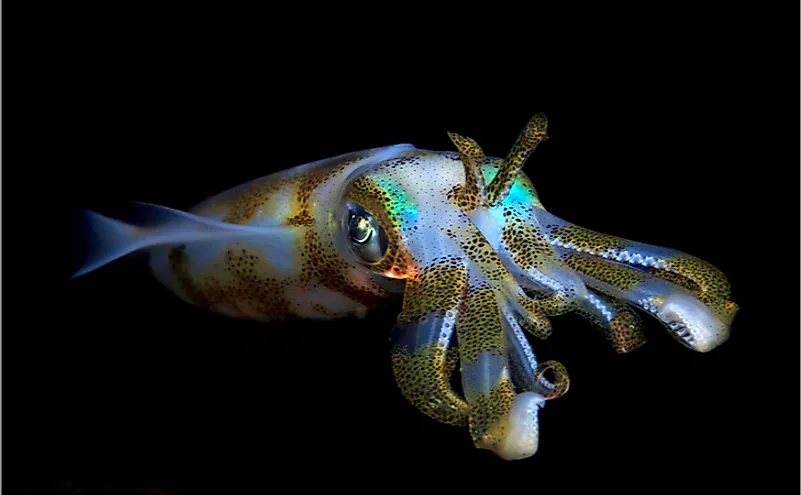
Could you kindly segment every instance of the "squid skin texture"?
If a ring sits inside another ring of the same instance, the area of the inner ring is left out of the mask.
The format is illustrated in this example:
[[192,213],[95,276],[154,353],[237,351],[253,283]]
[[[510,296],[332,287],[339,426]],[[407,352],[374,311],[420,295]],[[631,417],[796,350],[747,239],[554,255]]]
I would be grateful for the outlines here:
[[[148,252],[153,276],[187,303],[229,316],[267,321],[359,317],[393,297],[403,297],[402,310],[390,334],[392,366],[400,392],[420,411],[443,423],[467,428],[475,446],[509,460],[528,458],[539,449],[539,409],[569,390],[568,370],[558,361],[539,362],[529,338],[544,339],[552,333],[550,317],[575,312],[591,323],[618,353],[632,352],[647,342],[641,313],[656,318],[679,343],[697,352],[708,352],[725,342],[738,307],[730,298],[731,288],[724,275],[711,264],[682,252],[607,235],[569,223],[546,210],[522,167],[537,147],[547,139],[547,118],[539,113],[530,120],[504,158],[487,156],[474,140],[449,132],[456,151],[427,151],[405,144],[362,150],[310,163],[250,181],[206,200],[186,212],[135,202],[132,218],[116,220],[86,211],[86,224],[94,237],[77,277],[136,250]],[[452,373],[460,373],[464,396],[451,388]]]

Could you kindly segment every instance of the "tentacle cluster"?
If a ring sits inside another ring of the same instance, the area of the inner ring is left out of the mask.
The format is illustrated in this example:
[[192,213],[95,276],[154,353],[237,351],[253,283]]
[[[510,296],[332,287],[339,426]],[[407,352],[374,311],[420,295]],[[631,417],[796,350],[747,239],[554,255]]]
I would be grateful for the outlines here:
[[730,298],[730,285],[722,272],[707,262],[681,251],[637,242],[597,232],[569,223],[542,209],[534,209],[533,215],[545,231],[550,244],[555,247],[562,261],[580,276],[589,289],[579,312],[601,327],[619,352],[627,352],[637,348],[645,342],[642,323],[632,309],[637,308],[653,316],[664,325],[669,333],[686,347],[701,352],[708,352],[727,340],[733,319],[739,308]]
[[[444,216],[436,235],[403,234],[414,266],[407,281],[403,308],[393,335],[393,367],[401,389],[411,402],[431,417],[449,424],[469,426],[476,447],[489,449],[505,459],[525,458],[536,452],[539,438],[538,411],[547,401],[564,395],[570,386],[567,368],[557,361],[538,362],[525,333],[541,339],[551,335],[550,317],[575,311],[596,326],[615,351],[623,354],[641,347],[647,341],[643,322],[634,307],[656,316],[683,345],[704,352],[724,342],[737,306],[729,300],[730,288],[723,274],[706,262],[680,252],[605,235],[569,223],[545,211],[520,169],[535,149],[546,137],[547,120],[543,113],[531,118],[504,160],[488,158],[474,140],[449,132],[463,166],[465,182],[449,191],[448,196],[460,213],[455,218]],[[458,356],[464,398],[452,389],[450,380]],[[415,239],[427,237],[429,244],[414,247]]]
[[[506,459],[528,457],[536,451],[539,442],[537,412],[546,401],[562,396],[569,387],[569,377],[564,366],[554,360],[539,364],[519,324],[519,312],[511,308],[505,284],[512,275],[503,270],[485,271],[479,261],[486,252],[467,250],[467,258],[438,258],[408,281],[402,311],[393,332],[393,369],[400,388],[409,401],[426,414],[444,423],[469,427],[476,447],[489,449]],[[458,356],[464,400],[450,385]],[[549,380],[545,373],[550,370],[555,376]],[[459,239],[462,234],[451,234]]]
[[[401,390],[413,404],[430,416],[449,424],[468,425],[476,447],[490,449],[507,460],[531,456],[538,447],[538,411],[546,401],[560,397],[569,388],[569,376],[565,367],[556,361],[538,363],[524,332],[543,338],[551,333],[549,317],[569,311],[577,306],[582,283],[564,284],[565,277],[553,276],[568,271],[551,245],[544,242],[535,267],[545,292],[544,297],[532,298],[522,289],[501,253],[505,251],[492,227],[496,222],[491,218],[509,196],[523,163],[545,137],[546,118],[538,113],[528,124],[505,159],[498,166],[492,180],[485,182],[484,177],[488,161],[480,147],[472,139],[448,133],[459,151],[466,181],[452,196],[461,213],[440,224],[425,246],[410,249],[416,265],[407,283],[403,307],[393,334],[393,367]],[[449,358],[458,352],[464,400],[451,387]],[[553,379],[546,378],[547,371],[553,372]]]

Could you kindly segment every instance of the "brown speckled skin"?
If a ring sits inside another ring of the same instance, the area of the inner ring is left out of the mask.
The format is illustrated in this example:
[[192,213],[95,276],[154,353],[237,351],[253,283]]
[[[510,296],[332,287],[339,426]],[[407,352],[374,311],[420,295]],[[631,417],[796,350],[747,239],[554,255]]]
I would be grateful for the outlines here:
[[[361,316],[391,295],[384,284],[379,284],[371,272],[351,259],[336,246],[341,224],[334,214],[336,205],[333,196],[349,173],[370,161],[371,153],[352,153],[308,168],[270,175],[225,192],[194,207],[191,213],[233,224],[281,228],[247,241],[239,239],[201,252],[211,261],[196,262],[185,245],[154,251],[154,267],[159,266],[159,258],[167,258],[169,270],[155,270],[163,281],[191,303],[230,315],[267,320],[274,319],[313,318],[325,319],[346,316]],[[274,249],[277,242],[281,250]]]
[[[566,368],[556,361],[538,363],[520,328],[540,339],[551,335],[551,317],[575,311],[597,326],[615,351],[622,353],[638,349],[646,340],[642,322],[631,306],[636,305],[658,316],[665,325],[681,324],[701,340],[705,331],[681,305],[690,297],[698,300],[717,317],[725,333],[738,306],[729,300],[730,287],[722,273],[710,264],[686,254],[637,243],[569,224],[545,211],[530,180],[520,170],[535,148],[546,139],[546,117],[539,113],[530,120],[505,159],[488,157],[472,139],[448,133],[458,152],[432,152],[403,145],[352,153],[252,181],[198,204],[191,213],[231,224],[265,227],[264,235],[200,245],[178,245],[152,250],[153,271],[168,286],[191,303],[233,316],[262,319],[359,317],[394,294],[403,293],[403,306],[393,333],[392,366],[401,392],[418,410],[443,423],[469,427],[475,445],[515,459],[536,452],[536,441],[516,447],[511,433],[525,423],[533,439],[539,434],[535,411],[525,417],[513,412],[518,397],[552,399],[567,393],[570,384]],[[378,260],[360,259],[346,228],[346,201],[364,208],[386,236],[386,249]],[[449,385],[458,360],[465,398]],[[511,363],[522,376],[510,374]]]

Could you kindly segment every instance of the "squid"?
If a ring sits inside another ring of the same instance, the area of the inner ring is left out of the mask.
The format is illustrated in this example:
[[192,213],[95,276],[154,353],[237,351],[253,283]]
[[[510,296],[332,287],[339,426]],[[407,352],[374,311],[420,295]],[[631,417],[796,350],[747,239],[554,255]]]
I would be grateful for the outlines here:
[[[571,223],[546,210],[522,168],[537,147],[548,139],[546,115],[534,114],[504,157],[489,157],[473,139],[449,132],[454,151],[427,151],[406,143],[349,153],[266,175],[209,198],[185,212],[153,204],[133,202],[131,218],[116,219],[85,210],[85,224],[90,241],[84,264],[72,277],[80,276],[135,251],[147,251],[152,275],[186,303],[232,317],[265,321],[361,317],[394,297],[403,298],[400,313],[390,333],[392,369],[400,392],[419,411],[439,422],[467,428],[475,448],[488,450],[505,460],[525,459],[536,453],[539,445],[539,411],[548,401],[562,396],[569,388],[569,373],[558,360],[539,361],[530,343],[552,334],[551,317],[573,312],[589,321],[618,354],[634,351],[647,342],[642,316],[655,318],[683,347],[706,353],[726,341],[738,306],[730,299],[731,287],[722,272],[709,263],[684,252],[607,235]],[[458,372],[462,391],[455,391],[451,378]]]

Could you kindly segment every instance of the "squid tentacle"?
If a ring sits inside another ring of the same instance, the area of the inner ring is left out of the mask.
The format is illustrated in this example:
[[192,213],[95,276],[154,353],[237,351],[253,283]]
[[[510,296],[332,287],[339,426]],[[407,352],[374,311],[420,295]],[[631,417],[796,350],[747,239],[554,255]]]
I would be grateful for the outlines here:
[[[509,265],[525,272],[527,276],[549,291],[547,295],[536,300],[529,299],[506,270],[500,270],[507,296],[519,317],[518,323],[536,338],[545,339],[551,335],[552,329],[549,317],[570,312],[576,309],[579,299],[584,298],[584,288],[580,279],[565,266],[539,229],[531,230],[531,222],[524,221],[515,209],[499,205],[508,197],[522,167],[538,145],[547,138],[547,117],[542,113],[538,113],[530,119],[496,172],[489,185],[485,187],[481,166],[486,160],[484,152],[474,140],[455,133],[447,133],[458,150],[464,167],[465,183],[456,198],[457,203],[471,218],[462,235],[463,241],[461,246],[476,264],[482,267],[485,274],[498,267],[503,267],[510,261]],[[479,250],[478,255],[470,255],[470,248],[490,246],[489,242],[474,221],[484,225],[492,225],[488,208],[494,208],[508,220],[502,231],[498,247],[500,255],[491,249]],[[478,206],[483,206],[482,210],[476,211]]]
[[[505,264],[512,270],[519,283],[538,289],[538,297],[533,300],[527,296],[518,294],[515,299],[529,313],[538,313],[547,316],[556,316],[575,311],[585,296],[585,286],[578,274],[565,264],[547,238],[529,208],[504,208],[503,213],[505,220],[499,243],[499,253]],[[550,329],[544,330],[535,322],[529,329],[533,335],[539,338],[547,338],[550,334]]]
[[[547,392],[543,394],[546,399],[554,399],[562,396],[568,391],[570,382],[569,375],[566,368],[560,361],[550,360],[539,365],[535,370],[535,375],[538,385],[544,388]],[[554,380],[550,381],[544,377],[544,373],[550,369],[554,374]]]
[[671,335],[685,346],[700,352],[707,352],[728,340],[730,324],[737,308],[733,302],[721,303],[705,303],[702,297],[682,285],[668,281],[650,272],[605,259],[565,250],[561,253],[568,265],[576,270],[589,288],[611,295],[650,314],[663,324]]
[[539,308],[535,306],[534,301],[525,295],[517,294],[514,299],[514,307],[519,309],[515,312],[518,316],[517,321],[529,334],[539,339],[547,339],[552,333],[552,325],[548,316]]
[[[584,296],[581,300],[576,310],[577,314],[592,324],[618,354],[628,353],[640,348],[648,342],[644,324],[634,308],[622,299],[597,289],[586,287]],[[524,292],[534,297],[547,297],[547,292],[529,283],[523,282]]]
[[468,292],[462,303],[456,326],[464,394],[470,409],[469,424],[475,447],[491,450],[506,460],[532,456],[538,446],[539,431],[537,412],[548,398],[559,396],[566,391],[566,374],[558,375],[557,384],[552,384],[541,377],[544,370],[536,368],[536,360],[518,325],[520,320],[547,319],[545,309],[532,305],[527,309],[518,302],[529,300],[480,231],[471,221],[459,227],[447,228],[447,234],[457,241],[470,262]]
[[517,393],[512,381],[507,340],[497,293],[484,277],[478,276],[479,281],[472,282],[457,324],[462,383],[466,399],[470,406],[469,426],[474,445],[478,448],[491,450],[504,459],[516,459],[530,456],[537,450],[539,432],[537,412],[546,399],[534,392]]
[[[463,251],[479,270],[497,287],[502,290],[506,300],[511,304],[519,318],[519,323],[535,337],[543,339],[551,335],[551,323],[547,317],[566,313],[575,308],[578,303],[579,290],[564,284],[551,284],[550,287],[555,289],[548,292],[546,296],[539,299],[532,299],[522,290],[514,277],[479,228],[473,223],[469,221],[460,228],[453,227],[446,229],[445,233],[456,240]],[[578,285],[583,291],[583,285],[579,280]],[[554,267],[554,272],[559,269]]]
[[617,353],[628,353],[638,349],[647,343],[647,336],[644,329],[644,325],[641,319],[630,305],[620,298],[595,290],[588,288],[586,294],[577,312],[599,330],[604,337]]
[[576,253],[588,257],[607,262],[611,265],[617,264],[646,272],[651,275],[679,285],[693,293],[706,304],[712,306],[723,315],[733,316],[737,309],[736,304],[730,301],[731,286],[724,274],[715,266],[699,258],[675,249],[662,247],[634,241],[594,231],[568,222],[542,209],[537,208],[535,214],[543,226],[551,244],[563,253]]
[[392,333],[392,365],[396,381],[403,395],[416,407],[429,416],[443,423],[462,426],[467,425],[468,405],[451,387],[450,379],[455,367],[456,357],[450,348],[461,301],[467,286],[467,273],[464,264],[458,260],[434,262],[407,281],[403,302],[403,307]]
[[[707,352],[717,347],[729,339],[730,328],[729,323],[722,320],[698,299],[681,287],[664,281],[654,280],[654,284],[643,284],[641,289],[628,295],[624,294],[619,297],[626,299],[630,304],[635,305],[657,319],[670,335],[683,345],[699,352]],[[597,285],[599,289],[605,289],[610,290],[608,286]],[[596,283],[587,281],[589,286],[596,287]]]
[[[525,391],[538,393],[546,400],[560,397],[567,392],[569,385],[569,376],[565,367],[561,362],[551,360],[543,363],[538,363],[536,357],[520,327],[516,318],[507,315],[506,321],[507,329],[506,333],[509,349],[511,376],[516,387]],[[555,374],[555,378],[552,382],[546,378],[543,373],[551,369]]]
[[488,206],[485,197],[485,181],[480,167],[486,158],[484,153],[480,146],[472,139],[449,131],[448,135],[459,151],[461,160],[464,166],[465,178],[465,184],[457,199],[457,203],[466,211],[471,211],[480,206]]
[[513,382],[517,388],[526,391],[536,391],[539,385],[536,375],[536,370],[539,363],[533,350],[525,335],[519,318],[508,304],[502,307],[505,317],[504,321],[505,325],[507,343],[509,351],[509,358],[510,370]]
[[529,157],[540,143],[547,139],[547,119],[544,113],[537,113],[530,119],[505,158],[496,175],[486,189],[486,199],[491,206],[501,203],[507,197],[518,174]]

